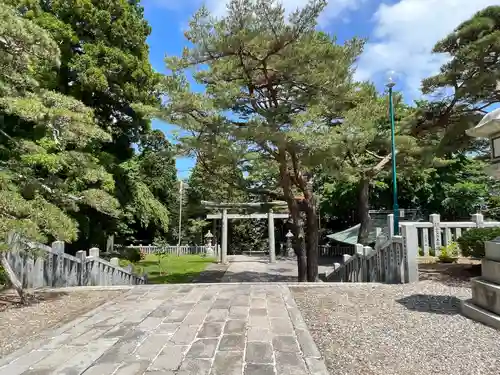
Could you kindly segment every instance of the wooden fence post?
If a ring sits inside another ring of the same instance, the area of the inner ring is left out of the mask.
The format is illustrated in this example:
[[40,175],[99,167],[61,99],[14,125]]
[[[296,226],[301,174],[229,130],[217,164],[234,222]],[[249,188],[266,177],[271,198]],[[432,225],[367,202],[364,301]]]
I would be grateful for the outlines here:
[[418,266],[418,234],[416,226],[409,224],[402,224],[403,250],[403,260],[405,267],[405,283],[411,283],[419,281]]

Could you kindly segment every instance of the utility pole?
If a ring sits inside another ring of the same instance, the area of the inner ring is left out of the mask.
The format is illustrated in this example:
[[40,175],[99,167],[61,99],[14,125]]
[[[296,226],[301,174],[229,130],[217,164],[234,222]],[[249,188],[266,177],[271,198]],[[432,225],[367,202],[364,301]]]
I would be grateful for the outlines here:
[[182,221],[182,216],[183,196],[183,182],[184,181],[180,180],[180,187],[179,192],[180,196],[179,201],[179,219],[178,238],[178,255],[180,252],[181,239]]

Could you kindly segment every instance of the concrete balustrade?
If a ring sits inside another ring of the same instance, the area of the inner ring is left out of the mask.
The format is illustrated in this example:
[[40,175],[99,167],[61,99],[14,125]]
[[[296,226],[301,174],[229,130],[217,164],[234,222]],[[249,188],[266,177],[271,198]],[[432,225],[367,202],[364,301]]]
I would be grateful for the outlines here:
[[133,274],[131,266],[126,268],[119,267],[119,258],[112,258],[109,262],[99,257],[100,252],[98,248],[89,249],[89,255],[83,250],[77,252],[75,257],[65,253],[64,242],[58,241],[54,242],[51,247],[44,245],[30,243],[26,245],[34,250],[32,251],[23,250],[25,246],[14,245],[14,241],[20,240],[11,236],[10,241],[12,251],[8,252],[6,257],[17,276],[25,288],[88,286],[133,285],[146,283],[146,277]]

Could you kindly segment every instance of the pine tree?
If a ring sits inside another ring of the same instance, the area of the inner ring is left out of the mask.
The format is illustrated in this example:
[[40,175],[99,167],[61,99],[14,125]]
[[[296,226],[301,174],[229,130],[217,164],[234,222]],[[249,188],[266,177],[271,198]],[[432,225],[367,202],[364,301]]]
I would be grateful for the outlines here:
[[431,94],[436,99],[430,102],[419,102],[420,115],[415,125],[415,134],[421,134],[430,133],[436,135],[442,152],[448,152],[458,150],[484,150],[484,144],[465,135],[465,130],[476,125],[488,110],[500,101],[500,6],[491,6],[477,13],[470,19],[462,23],[450,34],[435,45],[434,52],[440,54],[445,53],[451,55],[451,60],[441,67],[440,73],[424,80],[422,88],[424,94]]
[[[111,194],[114,189],[114,180],[93,154],[103,143],[110,140],[109,135],[97,126],[93,111],[80,102],[71,97],[57,93],[46,88],[44,79],[52,74],[52,70],[59,64],[60,56],[56,43],[47,32],[31,21],[24,18],[13,8],[0,3],[0,213],[0,240],[2,251],[29,241],[65,240],[70,242],[77,238],[78,226],[69,213],[78,211],[82,207],[88,206],[106,215],[118,216],[118,202]],[[0,258],[14,286],[24,300],[22,287],[12,271],[4,255],[1,251]],[[8,239],[12,232],[16,232],[18,238],[23,238],[23,242],[10,243]]]
[[[218,158],[243,170],[248,164],[257,163],[277,172],[276,179],[282,192],[266,191],[268,195],[285,200],[292,216],[295,238],[299,238],[301,222],[300,211],[304,212],[307,220],[306,231],[306,250],[298,243],[295,247],[298,258],[299,281],[315,281],[318,275],[317,250],[318,241],[316,200],[311,188],[311,173],[330,151],[334,123],[351,104],[354,95],[351,67],[361,50],[362,42],[354,38],[340,46],[331,35],[315,30],[317,18],[327,3],[322,0],[313,0],[286,19],[283,7],[274,0],[232,0],[228,6],[228,16],[216,20],[203,8],[194,16],[186,36],[192,47],[185,49],[182,58],[171,58],[168,63],[174,74],[166,84],[170,102],[167,110],[170,122],[178,124],[196,135],[183,141],[187,149],[202,150],[205,155]],[[194,75],[195,80],[206,87],[205,93],[193,93],[184,74],[184,69],[202,66]]]

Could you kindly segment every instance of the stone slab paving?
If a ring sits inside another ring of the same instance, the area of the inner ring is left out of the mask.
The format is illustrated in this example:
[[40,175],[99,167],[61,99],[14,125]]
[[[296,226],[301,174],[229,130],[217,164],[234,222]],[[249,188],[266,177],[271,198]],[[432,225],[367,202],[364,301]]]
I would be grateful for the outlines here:
[[[227,269],[220,282],[297,282],[297,260],[293,259],[278,257],[275,263],[269,263],[269,257],[263,256],[262,257],[243,255],[228,256],[229,264]],[[320,275],[329,269],[330,273],[333,268],[333,262],[328,265],[320,265],[318,268]]]
[[52,332],[50,338],[36,342],[0,360],[0,375],[209,375],[328,375],[326,367],[286,284],[206,284],[202,285],[171,285],[137,286],[118,298]]

